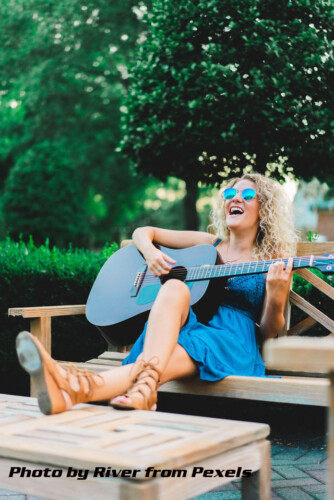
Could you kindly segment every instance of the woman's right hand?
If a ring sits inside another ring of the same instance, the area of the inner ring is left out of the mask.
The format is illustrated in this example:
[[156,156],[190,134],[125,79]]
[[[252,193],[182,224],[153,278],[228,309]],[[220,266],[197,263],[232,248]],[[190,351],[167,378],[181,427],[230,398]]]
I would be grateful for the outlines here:
[[153,275],[156,276],[164,275],[169,273],[172,267],[172,266],[167,263],[176,264],[176,261],[160,250],[153,245],[151,249],[144,253],[144,257],[147,263],[148,268]]

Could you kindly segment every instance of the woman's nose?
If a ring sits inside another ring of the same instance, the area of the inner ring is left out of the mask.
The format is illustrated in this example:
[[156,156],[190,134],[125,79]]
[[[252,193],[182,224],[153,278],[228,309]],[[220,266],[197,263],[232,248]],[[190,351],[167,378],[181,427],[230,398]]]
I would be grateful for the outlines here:
[[242,199],[242,194],[239,190],[234,197],[233,196],[232,200],[242,201],[243,197]]

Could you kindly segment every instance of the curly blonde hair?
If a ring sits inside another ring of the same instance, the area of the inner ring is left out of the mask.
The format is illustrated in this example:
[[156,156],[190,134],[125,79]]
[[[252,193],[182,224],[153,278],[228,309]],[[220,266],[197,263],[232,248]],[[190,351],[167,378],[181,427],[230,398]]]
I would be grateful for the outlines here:
[[255,240],[253,250],[253,257],[257,260],[261,260],[286,257],[286,256],[295,255],[297,243],[299,238],[294,227],[292,204],[281,185],[276,181],[270,178],[257,173],[250,173],[238,178],[233,178],[221,189],[216,208],[211,212],[212,224],[208,227],[213,228],[216,235],[225,240],[229,240],[230,232],[227,226],[223,198],[220,193],[227,187],[232,187],[238,182],[242,180],[248,180],[255,183],[260,205],[259,216],[259,227]]

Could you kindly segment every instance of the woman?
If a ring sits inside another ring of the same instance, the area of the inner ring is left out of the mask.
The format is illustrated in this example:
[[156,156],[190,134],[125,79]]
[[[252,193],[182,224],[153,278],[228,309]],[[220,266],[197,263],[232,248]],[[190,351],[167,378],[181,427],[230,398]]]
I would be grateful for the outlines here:
[[[222,286],[222,302],[208,324],[200,324],[190,306],[190,293],[186,284],[176,279],[167,280],[160,289],[152,308],[144,331],[138,339],[123,366],[98,374],[73,368],[66,369],[57,364],[46,352],[39,342],[27,332],[22,332],[17,339],[17,350],[20,364],[32,377],[36,385],[40,408],[45,414],[56,413],[69,409],[76,403],[109,399],[115,408],[156,410],[157,392],[158,386],[171,380],[198,374],[205,380],[219,380],[230,374],[263,376],[265,371],[256,341],[255,322],[259,322],[261,335],[265,339],[277,336],[284,326],[284,310],[290,286],[293,262],[291,257],[285,269],[283,262],[271,264],[265,281],[262,274],[235,277],[228,280],[227,287]],[[213,227],[216,235],[194,231],[174,231],[150,227],[138,228],[133,235],[134,244],[142,253],[152,274],[156,276],[165,276],[176,262],[153,245],[152,241],[168,247],[183,248],[201,244],[215,245],[223,261],[236,263],[285,257],[294,254],[297,240],[293,227],[290,202],[278,182],[258,174],[248,174],[230,181],[223,191],[213,216]]]

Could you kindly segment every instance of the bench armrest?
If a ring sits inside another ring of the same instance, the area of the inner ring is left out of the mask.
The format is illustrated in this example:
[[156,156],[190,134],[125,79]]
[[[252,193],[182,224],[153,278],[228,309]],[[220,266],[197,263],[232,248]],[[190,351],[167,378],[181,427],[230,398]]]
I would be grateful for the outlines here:
[[74,315],[85,314],[85,305],[67,305],[63,306],[52,306],[34,307],[30,307],[12,308],[8,309],[8,316],[21,316],[24,318],[37,318],[46,317],[61,316]]
[[67,306],[56,306],[34,307],[11,308],[7,311],[9,316],[20,316],[24,318],[30,318],[30,332],[38,338],[50,355],[51,353],[51,318],[57,316],[61,316],[85,314],[85,305],[71,305]]

